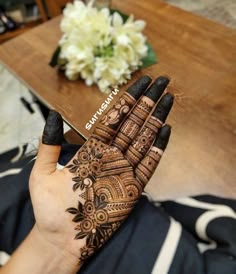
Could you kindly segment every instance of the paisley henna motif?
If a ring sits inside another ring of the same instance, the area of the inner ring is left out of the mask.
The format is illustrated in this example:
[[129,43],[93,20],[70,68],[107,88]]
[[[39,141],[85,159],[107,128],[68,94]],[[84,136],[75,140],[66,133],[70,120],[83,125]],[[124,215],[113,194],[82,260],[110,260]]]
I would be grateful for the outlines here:
[[[161,128],[164,121],[172,105],[173,98],[169,95],[165,95],[158,104],[152,116],[145,122],[157,100],[161,94],[168,81],[165,80],[163,85],[163,81],[156,81],[161,85],[153,84],[144,96],[138,101],[137,105],[133,108],[141,93],[136,85],[122,96],[120,100],[108,111],[95,130],[92,136],[77,153],[70,163],[66,167],[72,175],[73,189],[78,198],[78,204],[74,207],[67,208],[66,212],[70,213],[74,217],[72,219],[75,224],[75,240],[82,239],[87,243],[80,251],[80,260],[84,261],[103,245],[120,226],[134,207],[146,184],[151,177],[161,158],[162,150],[157,148],[156,145],[164,150],[168,142],[170,134],[170,126]],[[150,82],[146,79],[145,86]],[[157,137],[157,131],[161,129]],[[134,97],[130,94],[136,94]]]
[[93,134],[93,136],[99,136],[99,140],[100,139],[106,143],[109,143],[112,139],[116,132],[121,122],[134,105],[136,101],[131,95],[126,92],[125,92],[120,99],[104,116],[95,130]]
[[113,108],[107,112],[107,113],[103,118],[101,121],[101,124],[105,124],[104,125],[113,127],[114,126],[119,122],[121,116],[122,116],[128,113],[130,109],[129,105],[128,105],[126,100],[123,98],[121,98],[117,104],[115,104]]

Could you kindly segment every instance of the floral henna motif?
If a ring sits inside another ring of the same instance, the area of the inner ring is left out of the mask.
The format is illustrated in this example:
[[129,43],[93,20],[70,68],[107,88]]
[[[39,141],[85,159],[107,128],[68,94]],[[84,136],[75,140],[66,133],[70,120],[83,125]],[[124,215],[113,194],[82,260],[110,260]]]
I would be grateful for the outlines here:
[[92,186],[92,184],[95,180],[96,175],[100,172],[101,167],[101,163],[99,160],[102,156],[101,152],[96,151],[93,147],[90,152],[89,154],[86,150],[83,150],[79,153],[77,155],[77,159],[73,160],[72,164],[68,165],[67,168],[68,168],[70,172],[74,173],[77,175],[71,179],[75,182],[76,182],[73,186],[74,191],[80,188],[80,190],[84,190],[84,188],[87,188]]
[[133,169],[122,153],[116,148],[105,144],[95,138],[90,138],[84,145],[73,160],[67,167],[73,175],[72,179],[75,183],[73,189],[78,195],[78,204],[77,208],[73,207],[67,209],[66,211],[74,216],[72,221],[76,223],[75,229],[77,232],[74,239],[82,239],[86,238],[86,246],[80,250],[81,254],[80,260],[84,260],[91,255],[106,242],[117,229],[130,212],[134,206],[142,192],[142,187],[139,182],[135,179]]
[[81,249],[81,260],[85,260],[95,252],[95,250],[99,248],[107,241],[120,225],[120,222],[107,223],[109,217],[107,211],[105,210],[107,202],[103,201],[100,196],[95,196],[94,202],[90,201],[86,201],[83,206],[79,201],[78,208],[68,208],[66,211],[74,215],[73,222],[78,223],[75,228],[78,232],[75,237],[75,239],[82,239],[86,237],[86,247]]
[[120,124],[120,123],[127,114],[131,109],[135,103],[136,102],[134,98],[126,92],[125,92],[118,102],[109,110],[100,122],[98,126],[96,128],[93,134],[95,136],[99,136],[101,140],[107,143],[107,142],[111,141],[114,135]]

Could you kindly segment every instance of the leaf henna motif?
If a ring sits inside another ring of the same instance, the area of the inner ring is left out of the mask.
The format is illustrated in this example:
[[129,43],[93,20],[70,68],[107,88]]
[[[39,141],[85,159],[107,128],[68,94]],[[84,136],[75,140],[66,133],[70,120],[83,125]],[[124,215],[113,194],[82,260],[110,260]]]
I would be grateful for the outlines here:
[[75,158],[67,167],[74,176],[72,179],[74,182],[73,189],[79,196],[78,208],[72,207],[65,210],[73,216],[73,222],[76,223],[75,229],[77,232],[74,239],[81,239],[86,238],[86,246],[80,250],[81,254],[80,260],[84,261],[106,242],[118,228],[131,211],[142,192],[142,186],[134,177],[133,169],[129,162],[125,159],[123,155],[117,148],[109,146],[94,138],[90,138],[77,154]]
[[[127,114],[133,104],[129,96],[126,92],[118,103],[106,114],[104,118],[95,131],[94,136],[89,139],[78,152],[74,159],[67,167],[72,174],[74,183],[73,188],[79,198],[78,208],[69,208],[65,211],[73,215],[73,222],[76,223],[75,229],[76,231],[75,239],[86,239],[86,246],[79,250],[81,253],[80,260],[84,261],[105,243],[120,226],[127,217],[139,198],[146,183],[151,176],[159,160],[158,152],[153,151],[147,158],[144,157],[154,141],[157,132],[161,125],[160,121],[152,116],[140,131],[142,127],[152,108],[153,107],[142,99],[132,110],[128,117],[119,130],[113,142],[113,146],[105,144],[102,140],[111,140],[114,136],[114,132],[121,117]],[[96,134],[101,139],[97,139]],[[139,176],[137,176],[136,169]]]

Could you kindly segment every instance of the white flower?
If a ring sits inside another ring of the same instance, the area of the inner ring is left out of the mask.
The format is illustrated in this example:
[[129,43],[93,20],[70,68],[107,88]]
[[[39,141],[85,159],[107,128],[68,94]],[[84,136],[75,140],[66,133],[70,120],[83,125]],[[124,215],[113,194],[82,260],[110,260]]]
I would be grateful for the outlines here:
[[65,70],[65,75],[71,80],[75,80],[81,77],[88,86],[96,83],[101,91],[106,92],[111,87],[123,84],[130,78],[132,73],[139,68],[142,64],[141,60],[147,55],[146,39],[142,32],[145,26],[145,22],[141,20],[135,21],[132,15],[124,22],[120,14],[116,12],[112,15],[109,9],[106,8],[99,10],[93,7],[92,2],[86,5],[81,1],[75,0],[73,4],[69,3],[64,10],[64,15],[61,24],[61,28],[63,35],[59,43],[61,50],[59,58],[59,64],[62,64],[61,68]]

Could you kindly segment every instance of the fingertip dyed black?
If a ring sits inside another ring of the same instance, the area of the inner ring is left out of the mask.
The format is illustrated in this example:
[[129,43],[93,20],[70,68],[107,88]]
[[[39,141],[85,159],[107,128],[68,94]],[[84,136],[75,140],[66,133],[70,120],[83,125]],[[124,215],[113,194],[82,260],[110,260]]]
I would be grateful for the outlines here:
[[171,80],[167,77],[165,76],[161,76],[157,78],[154,83],[158,86],[159,90],[161,90],[163,92],[166,88],[170,81]]
[[156,140],[154,143],[154,146],[164,151],[166,148],[169,141],[169,140],[171,133],[171,127],[170,125],[166,125],[162,127],[159,132]]
[[51,110],[47,119],[44,129],[42,139],[42,143],[48,145],[61,145],[63,141],[63,120],[60,114],[57,112],[53,110]]
[[167,93],[162,97],[160,101],[157,105],[156,109],[154,111],[153,116],[157,118],[164,123],[173,105],[174,100],[174,96],[169,93]]
[[148,90],[145,94],[145,96],[146,96],[155,102],[157,102],[166,88],[170,81],[170,79],[166,77],[162,76],[160,76],[155,80],[153,84]]
[[144,93],[152,81],[152,79],[148,76],[143,76],[139,78],[133,85],[128,88],[127,92],[133,97],[137,100],[138,100],[140,96]]
[[163,91],[164,91],[166,87],[170,82],[170,78],[166,76],[159,76],[155,81],[156,85],[160,86],[160,89],[162,86]]

